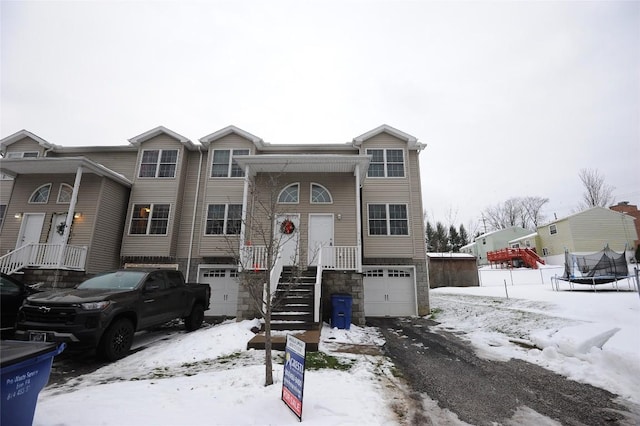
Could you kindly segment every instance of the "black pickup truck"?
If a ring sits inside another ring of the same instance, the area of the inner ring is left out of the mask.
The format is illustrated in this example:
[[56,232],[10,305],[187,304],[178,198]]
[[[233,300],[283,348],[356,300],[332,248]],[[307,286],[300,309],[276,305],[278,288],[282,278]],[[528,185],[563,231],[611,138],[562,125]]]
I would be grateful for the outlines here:
[[152,328],[177,318],[183,318],[187,331],[198,329],[202,324],[205,310],[209,308],[210,288],[208,284],[186,284],[182,272],[170,270],[139,270],[125,269],[98,275],[83,282],[74,289],[60,289],[38,293],[28,297],[19,311],[16,327],[16,338],[26,340],[64,342],[77,346],[97,347],[97,354],[104,359],[111,361],[124,357],[130,349],[135,331]]

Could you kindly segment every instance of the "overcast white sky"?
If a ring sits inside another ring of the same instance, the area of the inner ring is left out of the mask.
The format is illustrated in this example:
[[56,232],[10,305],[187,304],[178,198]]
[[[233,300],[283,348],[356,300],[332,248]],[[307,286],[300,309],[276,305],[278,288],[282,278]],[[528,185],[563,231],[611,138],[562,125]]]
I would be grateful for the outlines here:
[[272,143],[343,143],[384,123],[414,135],[429,146],[420,154],[425,209],[432,219],[460,223],[479,222],[482,209],[516,196],[548,196],[547,218],[567,216],[581,200],[582,186],[577,175],[581,168],[597,169],[615,189],[616,201],[627,200],[640,205],[640,2],[475,2],[329,1],[255,2],[251,1],[13,2],[1,1],[1,138],[24,128],[57,145],[123,145],[130,138],[161,124],[195,141],[231,123]]

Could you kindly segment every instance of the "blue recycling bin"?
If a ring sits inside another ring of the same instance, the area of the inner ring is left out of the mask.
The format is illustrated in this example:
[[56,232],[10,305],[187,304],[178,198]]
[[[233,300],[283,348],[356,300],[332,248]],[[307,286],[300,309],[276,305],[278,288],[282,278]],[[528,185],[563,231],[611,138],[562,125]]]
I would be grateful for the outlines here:
[[350,328],[352,313],[352,296],[348,294],[332,294],[331,297],[332,306],[331,325],[334,328],[350,330]]
[[0,343],[0,377],[1,407],[0,424],[8,426],[32,426],[38,395],[47,383],[50,375],[53,358],[64,350],[65,344],[58,344],[50,342],[36,342],[5,340]]

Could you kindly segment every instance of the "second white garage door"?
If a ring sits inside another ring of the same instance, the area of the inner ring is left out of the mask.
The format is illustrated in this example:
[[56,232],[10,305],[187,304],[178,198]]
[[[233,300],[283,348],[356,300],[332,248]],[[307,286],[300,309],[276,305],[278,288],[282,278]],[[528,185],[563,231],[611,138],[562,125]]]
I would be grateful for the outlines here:
[[205,315],[212,316],[231,316],[235,317],[237,314],[238,286],[238,274],[235,268],[222,268],[201,268],[199,272],[199,283],[206,283],[210,285],[211,289],[211,295],[210,308],[205,313]]
[[375,317],[386,316],[412,316],[416,315],[416,299],[415,282],[413,269],[405,268],[376,268],[363,270],[364,300],[365,316],[371,316]]

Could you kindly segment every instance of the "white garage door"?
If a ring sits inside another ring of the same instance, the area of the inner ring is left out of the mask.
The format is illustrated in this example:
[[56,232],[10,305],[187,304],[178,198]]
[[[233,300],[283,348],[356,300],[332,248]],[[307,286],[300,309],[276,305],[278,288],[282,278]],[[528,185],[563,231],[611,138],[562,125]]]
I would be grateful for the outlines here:
[[210,285],[211,289],[210,309],[205,312],[205,315],[212,316],[237,316],[238,286],[238,274],[236,268],[222,268],[201,268],[199,274],[199,283],[206,283]]
[[376,268],[363,271],[364,275],[364,300],[365,316],[411,316],[416,315],[416,302],[415,281],[412,269],[398,268]]

